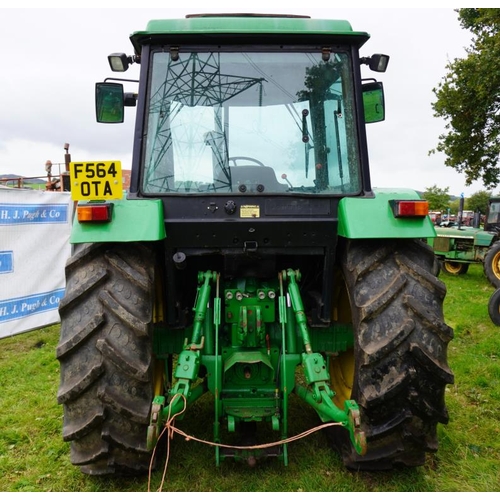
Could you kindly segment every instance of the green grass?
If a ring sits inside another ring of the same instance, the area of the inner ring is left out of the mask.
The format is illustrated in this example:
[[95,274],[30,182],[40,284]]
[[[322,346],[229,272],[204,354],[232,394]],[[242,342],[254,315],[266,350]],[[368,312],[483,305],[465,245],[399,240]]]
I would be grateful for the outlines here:
[[[449,362],[455,374],[455,384],[447,389],[447,402],[451,423],[438,428],[440,447],[438,453],[429,457],[425,465],[419,468],[380,473],[354,473],[346,471],[338,457],[330,451],[322,433],[318,432],[289,445],[289,464],[287,468],[276,460],[266,461],[253,468],[227,460],[216,468],[213,450],[210,446],[176,436],[173,441],[163,491],[230,491],[393,492],[456,491],[473,492],[500,491],[499,469],[500,459],[500,329],[490,321],[487,310],[488,300],[493,291],[483,274],[481,265],[472,265],[466,275],[454,277],[440,274],[449,289],[444,308],[446,320],[455,330],[455,338],[449,346]],[[0,491],[17,492],[105,492],[109,491],[144,492],[148,490],[148,477],[129,479],[96,478],[83,475],[69,460],[69,445],[61,440],[62,410],[56,401],[59,378],[59,365],[54,356],[60,328],[56,325],[0,341]],[[212,406],[208,394],[190,408],[184,420],[177,422],[177,426],[192,435],[207,440],[211,439]],[[318,424],[314,411],[292,395],[289,420],[291,436]],[[155,491],[161,484],[164,460],[151,477],[151,490]]]

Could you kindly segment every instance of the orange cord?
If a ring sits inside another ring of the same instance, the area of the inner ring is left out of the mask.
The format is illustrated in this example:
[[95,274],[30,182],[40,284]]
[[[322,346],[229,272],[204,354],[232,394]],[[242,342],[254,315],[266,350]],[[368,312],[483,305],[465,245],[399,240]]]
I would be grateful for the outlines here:
[[[342,426],[342,424],[337,422],[331,422],[323,424],[303,432],[295,436],[275,442],[265,444],[249,446],[239,446],[227,445],[204,440],[189,435],[174,426],[174,422],[176,417],[184,412],[187,407],[187,401],[184,395],[176,394],[172,401],[174,401],[176,396],[184,398],[184,408],[173,416],[168,416],[163,429],[158,439],[157,444],[165,432],[167,432],[167,451],[164,469],[160,486],[157,491],[161,493],[165,481],[168,464],[170,456],[170,442],[175,432],[184,437],[187,441],[192,440],[212,446],[216,446],[226,448],[245,450],[254,449],[263,449],[292,442],[306,437],[313,433],[328,427],[337,426]],[[150,464],[148,482],[148,492],[150,492],[151,478],[153,464],[156,451],[155,445]]]

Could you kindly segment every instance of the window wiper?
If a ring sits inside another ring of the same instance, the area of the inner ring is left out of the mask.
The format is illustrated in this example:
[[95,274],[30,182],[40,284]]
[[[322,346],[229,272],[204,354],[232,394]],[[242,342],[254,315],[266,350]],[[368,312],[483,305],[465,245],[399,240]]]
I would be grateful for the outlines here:
[[302,141],[305,145],[305,178],[308,179],[309,161],[309,151],[314,148],[309,143],[310,136],[308,131],[307,118],[308,114],[309,116],[309,112],[306,108],[302,112]]

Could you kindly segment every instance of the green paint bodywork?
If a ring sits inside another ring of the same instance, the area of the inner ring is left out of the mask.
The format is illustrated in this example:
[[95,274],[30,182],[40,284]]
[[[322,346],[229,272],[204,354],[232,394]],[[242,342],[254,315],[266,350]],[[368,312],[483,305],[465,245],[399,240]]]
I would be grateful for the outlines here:
[[189,35],[202,36],[218,34],[233,34],[237,35],[256,34],[286,35],[292,33],[298,36],[325,35],[339,37],[349,37],[349,43],[360,47],[368,40],[370,35],[365,32],[359,32],[353,31],[350,22],[343,20],[334,20],[293,17],[268,17],[256,16],[234,17],[222,16],[220,17],[194,17],[182,19],[167,19],[151,20],[147,25],[146,30],[134,32],[130,37],[137,53],[140,53],[141,40],[147,40],[152,36],[162,36]]
[[[74,218],[70,243],[105,242],[124,242],[147,241],[159,241],[166,237],[163,213],[163,206],[161,200],[129,200],[125,199],[113,201],[112,221],[108,223],[80,223]],[[88,202],[80,202],[79,205],[84,205]]]
[[350,239],[411,238],[430,238],[435,237],[436,233],[430,217],[418,218],[395,218],[390,205],[390,200],[417,200],[421,198],[416,191],[409,189],[374,189],[374,198],[344,198],[339,202],[338,217],[338,235]]
[[446,228],[444,227],[436,228],[436,233],[437,237],[455,239],[463,239],[472,240],[475,245],[489,247],[494,239],[496,238],[496,233],[485,231],[481,229],[466,226],[462,226],[460,229],[457,227],[452,227]]
[[485,257],[492,244],[498,239],[496,233],[485,231],[479,228],[475,228],[466,226],[459,227],[440,227],[436,228],[436,237],[427,239],[428,244],[432,246],[436,255],[439,258],[445,261],[461,263],[479,263],[484,262]]
[[[338,235],[349,239],[378,238],[433,238],[437,235],[430,218],[394,218],[389,200],[414,200],[420,198],[414,190],[405,190],[377,189],[373,198],[344,198],[340,200],[338,212]],[[163,211],[163,206],[161,200],[129,200],[125,199],[113,201],[113,217],[110,223],[91,223],[81,224],[74,220],[70,242],[74,243],[97,242],[114,242],[157,241],[166,238]],[[489,244],[485,235],[485,245]],[[79,202],[82,206],[88,202]]]

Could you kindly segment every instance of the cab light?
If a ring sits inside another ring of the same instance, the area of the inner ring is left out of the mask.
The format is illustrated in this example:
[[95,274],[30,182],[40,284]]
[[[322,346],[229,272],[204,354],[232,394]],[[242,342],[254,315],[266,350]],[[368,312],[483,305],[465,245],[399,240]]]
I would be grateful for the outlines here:
[[113,205],[109,203],[103,204],[90,204],[82,205],[77,207],[77,220],[82,223],[91,222],[107,222],[111,221],[112,209]]
[[418,217],[422,218],[428,215],[429,210],[429,206],[428,201],[424,200],[391,200],[391,205],[393,213],[396,218],[411,218]]

